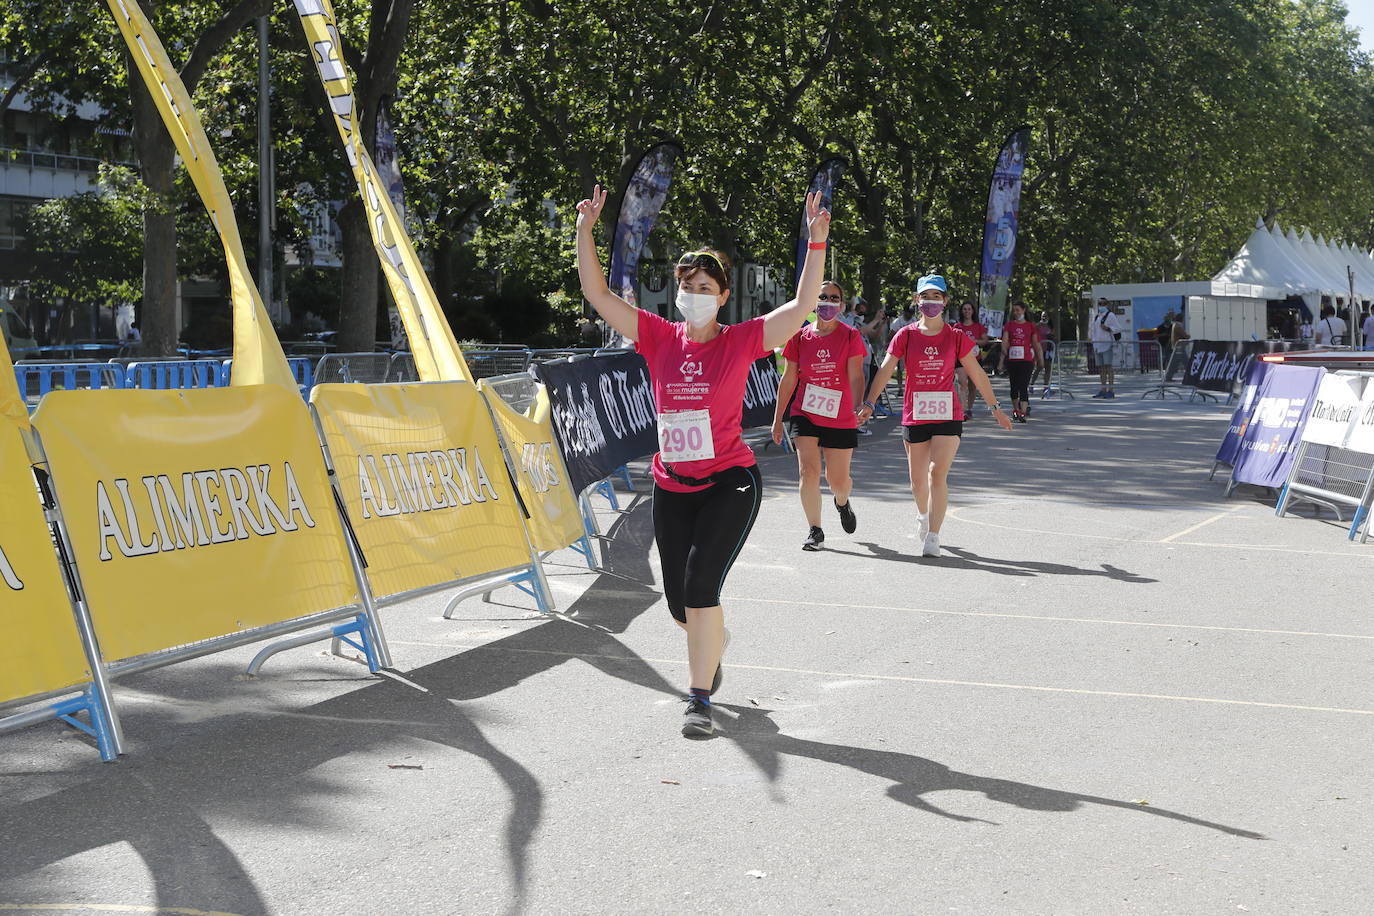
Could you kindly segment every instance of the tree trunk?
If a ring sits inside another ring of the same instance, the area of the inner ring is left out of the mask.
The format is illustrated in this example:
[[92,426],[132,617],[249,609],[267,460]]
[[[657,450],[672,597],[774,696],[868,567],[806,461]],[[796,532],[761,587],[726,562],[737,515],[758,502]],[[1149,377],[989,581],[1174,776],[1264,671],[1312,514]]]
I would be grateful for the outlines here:
[[376,255],[361,198],[355,196],[340,209],[337,220],[342,236],[342,286],[337,345],[338,352],[373,352],[376,340],[379,262]]
[[156,195],[157,204],[143,212],[144,242],[143,303],[137,315],[145,354],[151,356],[176,356],[180,331],[176,304],[177,264],[177,231],[173,204],[175,147],[166,130],[156,106],[142,81],[135,78],[133,82],[134,143],[137,150],[143,183]]

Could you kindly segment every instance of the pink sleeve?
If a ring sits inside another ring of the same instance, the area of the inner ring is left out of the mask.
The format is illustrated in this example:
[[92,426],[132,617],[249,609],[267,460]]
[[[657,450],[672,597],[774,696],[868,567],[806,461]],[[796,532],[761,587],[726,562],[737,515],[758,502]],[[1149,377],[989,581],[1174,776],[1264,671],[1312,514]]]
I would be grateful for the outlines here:
[[760,316],[749,320],[740,325],[741,333],[741,349],[748,354],[750,360],[754,361],[763,356],[771,355],[773,351],[763,346],[764,318]]
[[801,336],[801,330],[788,340],[783,349],[783,355],[785,359],[795,362],[800,362],[799,344]]
[[971,338],[964,334],[956,334],[957,359],[961,359],[976,348],[976,343]]
[[635,350],[647,358],[658,348],[666,335],[671,332],[672,323],[655,313],[641,308],[638,314],[637,325],[638,339],[635,345]]

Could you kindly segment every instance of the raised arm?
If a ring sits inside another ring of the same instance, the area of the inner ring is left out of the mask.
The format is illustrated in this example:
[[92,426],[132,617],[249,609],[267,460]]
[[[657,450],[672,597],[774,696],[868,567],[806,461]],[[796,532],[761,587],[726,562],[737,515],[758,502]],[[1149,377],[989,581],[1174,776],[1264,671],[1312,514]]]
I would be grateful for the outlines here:
[[638,309],[610,290],[596,252],[593,230],[606,201],[607,192],[597,185],[591,198],[582,200],[577,206],[576,241],[579,280],[583,296],[606,322],[628,340],[638,341]]
[[[806,258],[794,299],[765,316],[762,346],[766,349],[775,349],[783,346],[801,326],[806,317],[815,307],[824,277],[825,264],[824,251],[818,250]],[[821,206],[821,193],[816,192],[807,194],[806,203],[808,231],[811,244],[824,243],[828,238],[831,214]]]

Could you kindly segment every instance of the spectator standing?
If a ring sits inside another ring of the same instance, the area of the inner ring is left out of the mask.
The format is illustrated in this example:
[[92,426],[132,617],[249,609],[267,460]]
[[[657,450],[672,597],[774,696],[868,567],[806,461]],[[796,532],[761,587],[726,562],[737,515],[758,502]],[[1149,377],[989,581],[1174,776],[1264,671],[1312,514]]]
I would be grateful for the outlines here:
[[[965,301],[960,306],[958,320],[951,326],[971,338],[980,351],[987,346],[989,338],[987,327],[978,321],[977,311],[972,301]],[[974,384],[960,364],[956,369],[956,389],[960,399],[965,419],[973,418],[972,406],[974,390]]]
[[1041,310],[1036,327],[1041,343],[1043,354],[1043,366],[1036,369],[1032,376],[1032,386],[1043,370],[1043,382],[1042,397],[1046,394],[1051,383],[1052,362],[1054,358],[1055,344],[1054,332],[1048,312]]
[[1362,326],[1363,346],[1366,348],[1374,347],[1374,307],[1372,307],[1369,313],[1364,320]]
[[1325,304],[1321,309],[1320,318],[1313,327],[1316,346],[1338,346],[1344,342],[1344,336],[1348,330],[1345,321],[1337,315],[1333,306]]
[[1115,397],[1114,388],[1116,353],[1116,343],[1120,340],[1122,329],[1121,323],[1104,298],[1097,301],[1095,313],[1089,320],[1089,334],[1095,357],[1098,363],[1101,388],[1093,397],[1098,398],[1111,399]]

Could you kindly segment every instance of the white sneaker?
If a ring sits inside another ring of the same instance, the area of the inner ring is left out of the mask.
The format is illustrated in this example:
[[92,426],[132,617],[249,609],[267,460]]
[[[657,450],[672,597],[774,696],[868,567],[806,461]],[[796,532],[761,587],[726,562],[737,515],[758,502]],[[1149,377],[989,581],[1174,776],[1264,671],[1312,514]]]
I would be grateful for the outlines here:
[[922,555],[928,557],[938,557],[940,554],[940,548],[939,533],[931,532],[925,536]]
[[918,523],[917,540],[924,542],[927,538],[930,532],[929,515],[927,514],[918,515]]

